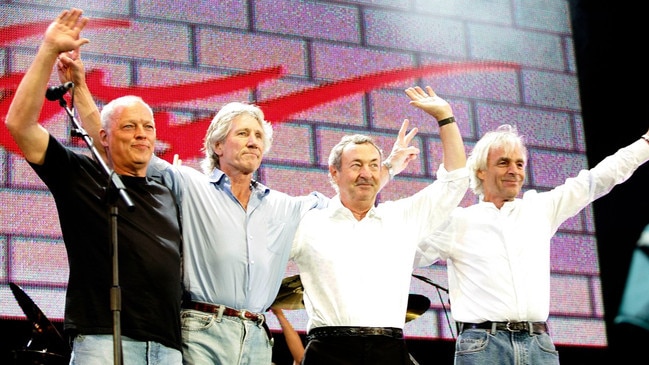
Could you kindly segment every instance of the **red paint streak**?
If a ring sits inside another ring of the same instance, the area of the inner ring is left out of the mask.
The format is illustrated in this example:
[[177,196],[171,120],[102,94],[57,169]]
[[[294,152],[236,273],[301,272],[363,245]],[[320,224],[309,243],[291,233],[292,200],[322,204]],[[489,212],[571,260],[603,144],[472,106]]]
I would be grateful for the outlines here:
[[267,80],[280,78],[284,72],[282,66],[276,66],[248,73],[244,73],[219,79],[211,79],[203,81],[164,86],[147,86],[113,87],[103,84],[104,72],[100,70],[93,70],[87,74],[87,84],[96,99],[106,101],[128,94],[141,95],[146,95],[146,102],[152,106],[156,106],[167,103],[183,102],[216,96],[247,88],[253,88]]
[[[520,66],[515,64],[499,62],[474,62],[470,63],[460,63],[433,65],[416,68],[407,68],[376,73],[325,84],[274,99],[257,103],[264,111],[267,120],[279,123],[286,121],[293,115],[309,109],[356,93],[365,92],[381,87],[392,82],[414,78],[432,74],[459,74],[472,72],[503,71],[519,70]],[[156,115],[156,121],[159,139],[164,140],[172,147],[170,151],[166,151],[161,157],[170,161],[176,152],[183,159],[197,157],[202,144],[186,143],[190,141],[202,141],[211,120],[205,119],[197,121],[188,126],[174,127],[160,123]]]
[[474,72],[518,70],[519,66],[511,63],[483,61],[485,62],[473,62],[446,64],[432,65],[415,68],[405,68],[386,71],[356,77],[321,85],[316,87],[304,90],[275,99],[259,103],[264,111],[267,120],[275,122],[281,122],[293,115],[303,111],[353,94],[370,91],[390,83],[433,74],[457,74]]
[[[268,120],[277,123],[284,122],[297,113],[355,94],[367,92],[397,81],[407,80],[429,75],[445,75],[475,72],[520,70],[520,65],[504,62],[475,61],[432,65],[383,71],[328,83],[269,100],[258,102]],[[113,87],[103,83],[104,74],[103,70],[93,70],[88,72],[87,83],[95,98],[105,102],[127,94],[146,95],[146,100],[153,108],[169,103],[184,102],[216,96],[247,88],[255,88],[264,81],[278,79],[284,74],[282,65],[259,70],[217,79],[163,86],[145,86]],[[199,155],[204,134],[212,118],[204,118],[182,126],[169,126],[170,114],[165,112],[158,112],[155,116],[158,139],[171,147],[160,155],[170,162],[174,154],[178,154],[183,159],[193,158]],[[0,47],[17,39],[39,35],[51,22],[34,22],[0,28]],[[0,77],[0,118],[4,121],[13,95],[24,74],[14,73]],[[128,28],[131,23],[127,20],[95,19],[86,26],[91,29],[106,28]],[[0,145],[9,151],[17,154],[21,153],[2,122],[0,129]],[[48,120],[61,111],[59,103],[45,103],[40,116],[41,121]]]

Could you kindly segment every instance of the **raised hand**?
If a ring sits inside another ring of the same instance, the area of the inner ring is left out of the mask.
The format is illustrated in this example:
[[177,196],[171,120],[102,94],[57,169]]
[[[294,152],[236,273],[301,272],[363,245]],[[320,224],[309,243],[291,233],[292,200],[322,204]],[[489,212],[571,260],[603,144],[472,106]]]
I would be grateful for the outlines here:
[[70,51],[60,53],[57,59],[56,68],[60,83],[64,83],[70,81],[77,85],[85,84],[85,67],[80,56],[80,47]]
[[407,167],[409,162],[416,159],[420,152],[420,149],[414,146],[409,145],[418,132],[418,128],[414,128],[406,134],[409,124],[409,119],[404,119],[396,140],[394,143],[391,153],[386,159],[392,165],[393,173],[397,174],[403,171]]
[[47,47],[57,54],[77,49],[84,44],[89,43],[88,38],[80,38],[80,33],[88,22],[88,18],[82,17],[83,11],[80,9],[73,8],[71,9],[62,11],[59,15],[48,27],[44,35],[43,46]]
[[412,100],[408,103],[424,111],[434,117],[438,121],[453,116],[452,108],[448,102],[437,95],[430,86],[426,86],[426,92],[420,86],[407,88],[405,91],[406,95]]

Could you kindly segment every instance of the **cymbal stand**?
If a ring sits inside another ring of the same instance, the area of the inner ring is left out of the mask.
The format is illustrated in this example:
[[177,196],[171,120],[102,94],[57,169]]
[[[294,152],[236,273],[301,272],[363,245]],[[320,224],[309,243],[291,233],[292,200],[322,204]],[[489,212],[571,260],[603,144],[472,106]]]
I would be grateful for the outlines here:
[[426,277],[414,274],[412,276],[436,288],[441,305],[442,305],[452,338],[455,340],[456,336],[453,330],[453,327],[451,323],[449,313],[447,308],[444,304],[443,297],[442,299],[441,291],[448,293],[448,289],[433,282],[433,281]]

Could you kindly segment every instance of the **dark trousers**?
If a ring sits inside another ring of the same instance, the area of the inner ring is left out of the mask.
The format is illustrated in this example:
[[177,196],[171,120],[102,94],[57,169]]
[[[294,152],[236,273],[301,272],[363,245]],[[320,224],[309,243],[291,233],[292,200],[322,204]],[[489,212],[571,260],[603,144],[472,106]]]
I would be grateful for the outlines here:
[[411,358],[404,340],[383,336],[343,336],[339,337],[331,337],[315,339],[310,340],[307,344],[303,358],[302,365],[408,365],[417,364]]

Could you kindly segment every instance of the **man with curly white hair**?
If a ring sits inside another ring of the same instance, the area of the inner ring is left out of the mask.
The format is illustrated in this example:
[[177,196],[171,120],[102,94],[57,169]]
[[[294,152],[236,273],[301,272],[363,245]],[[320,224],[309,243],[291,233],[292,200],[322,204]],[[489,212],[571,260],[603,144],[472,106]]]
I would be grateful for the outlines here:
[[614,186],[627,180],[637,168],[649,159],[649,132],[628,146],[620,149],[589,170],[585,169],[556,188],[543,192],[532,190],[520,194],[525,180],[528,155],[523,138],[514,126],[502,125],[495,130],[488,132],[478,141],[467,160],[470,177],[470,187],[479,198],[479,202],[471,206],[456,208],[449,220],[427,239],[428,251],[420,258],[430,263],[438,257],[447,261],[451,312],[459,330],[455,348],[455,365],[502,364],[559,364],[559,356],[552,339],[546,322],[549,316],[550,300],[550,240],[563,222],[577,214],[590,203],[608,193]]

